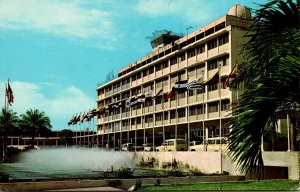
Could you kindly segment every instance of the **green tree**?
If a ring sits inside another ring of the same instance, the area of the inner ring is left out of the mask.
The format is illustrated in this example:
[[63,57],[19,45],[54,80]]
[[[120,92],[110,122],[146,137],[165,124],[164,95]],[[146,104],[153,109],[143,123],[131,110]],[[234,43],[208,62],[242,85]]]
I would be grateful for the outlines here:
[[35,147],[34,146],[35,136],[36,138],[37,134],[48,132],[51,130],[52,126],[50,120],[51,119],[47,116],[46,116],[44,112],[41,112],[37,109],[29,109],[31,110],[27,110],[26,113],[21,115],[20,118],[20,125],[23,131],[26,133],[30,134],[31,138],[31,148]]
[[299,104],[299,85],[300,63],[299,44],[300,40],[299,19],[299,11],[297,8],[299,1],[287,0],[272,0],[258,8],[255,12],[254,22],[246,36],[250,39],[244,47],[243,53],[246,59],[245,63],[239,65],[238,73],[232,84],[236,88],[243,88],[243,93],[240,98],[238,105],[233,109],[232,118],[228,125],[232,130],[229,136],[229,155],[238,163],[240,170],[250,173],[261,175],[263,168],[263,163],[261,147],[261,139],[267,130],[274,130],[277,122],[276,112],[279,110],[287,112],[295,108],[296,104]]
[[70,145],[72,145],[73,141],[72,136],[73,138],[73,131],[72,131],[68,129],[65,129],[61,131],[60,142],[61,142],[67,146]]
[[9,135],[13,135],[17,133],[19,133],[18,126],[18,117],[16,113],[11,110],[7,110],[3,108],[0,114],[0,132],[2,143],[2,153],[3,157],[6,157],[7,155],[7,148],[6,150],[7,144],[7,139]]

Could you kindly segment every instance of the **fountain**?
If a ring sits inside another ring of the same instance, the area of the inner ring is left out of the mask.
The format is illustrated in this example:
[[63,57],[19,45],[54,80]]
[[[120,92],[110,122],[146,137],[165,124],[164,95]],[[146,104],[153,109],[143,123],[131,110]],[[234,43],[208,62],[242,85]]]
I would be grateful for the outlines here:
[[49,179],[81,178],[94,178],[99,177],[105,171],[113,169],[115,170],[126,167],[127,168],[135,168],[135,163],[134,154],[126,152],[118,152],[95,148],[77,148],[50,148],[38,150],[33,150],[22,153],[18,162],[14,163],[6,163],[0,164],[0,172],[7,174],[14,180],[26,180]]

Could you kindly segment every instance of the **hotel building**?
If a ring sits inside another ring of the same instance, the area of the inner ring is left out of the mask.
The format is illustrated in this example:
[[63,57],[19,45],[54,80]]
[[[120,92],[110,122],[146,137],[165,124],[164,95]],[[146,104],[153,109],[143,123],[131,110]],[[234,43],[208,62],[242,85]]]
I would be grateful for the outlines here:
[[[183,138],[188,142],[213,137],[225,136],[230,131],[223,127],[230,117],[232,105],[237,102],[238,92],[223,87],[223,83],[234,67],[243,61],[241,54],[242,46],[247,40],[244,36],[251,23],[251,15],[249,9],[239,3],[230,8],[226,15],[184,36],[176,35],[169,31],[162,32],[154,37],[151,42],[153,48],[151,53],[119,70],[117,78],[97,88],[97,100],[98,108],[107,109],[97,116],[97,132],[99,145],[109,147],[116,147],[128,142],[138,146],[148,142],[158,147],[165,139]],[[189,90],[175,94],[167,100],[166,95],[176,82],[182,80],[192,81],[203,77],[204,83],[218,72],[219,76],[218,81],[208,81],[203,89]],[[143,96],[147,97],[145,101],[132,104],[128,103],[124,105],[124,101]],[[164,94],[151,100],[150,96],[154,97],[161,89]],[[112,109],[111,105],[120,101],[119,106]]]

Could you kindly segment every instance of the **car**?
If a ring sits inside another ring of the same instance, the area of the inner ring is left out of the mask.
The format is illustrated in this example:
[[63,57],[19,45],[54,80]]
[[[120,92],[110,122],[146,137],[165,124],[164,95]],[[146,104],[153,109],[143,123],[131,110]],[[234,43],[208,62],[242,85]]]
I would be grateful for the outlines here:
[[219,151],[220,149],[220,141],[221,139],[222,149],[222,150],[226,150],[227,148],[227,140],[226,138],[222,138],[222,139],[219,137],[214,137],[212,138],[208,138],[204,140],[205,141],[200,144],[198,143],[199,144],[193,143],[196,145],[190,145],[189,150],[190,151]]
[[124,143],[126,144],[122,144],[121,150],[124,151],[133,151],[133,144],[131,143]]
[[176,139],[169,139],[164,141],[161,146],[155,147],[156,151],[186,151],[188,147],[187,146],[186,141],[185,143],[185,139],[178,138]]
[[154,147],[153,149],[153,144],[151,143],[145,143],[147,144],[143,144],[143,150],[146,151],[150,151],[148,152],[153,151]]

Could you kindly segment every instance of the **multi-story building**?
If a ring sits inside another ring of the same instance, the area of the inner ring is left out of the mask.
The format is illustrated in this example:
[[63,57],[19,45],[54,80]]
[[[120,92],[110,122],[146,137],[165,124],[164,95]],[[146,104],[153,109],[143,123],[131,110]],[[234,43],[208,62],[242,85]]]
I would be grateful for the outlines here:
[[[145,143],[151,143],[156,146],[160,145],[164,140],[172,138],[184,138],[187,143],[194,140],[201,140],[205,138],[223,136],[227,134],[229,130],[223,127],[230,117],[232,104],[237,101],[238,93],[223,87],[223,83],[234,67],[243,61],[241,54],[241,45],[247,41],[244,36],[251,23],[251,15],[249,9],[239,3],[230,9],[226,15],[184,36],[175,35],[168,31],[153,38],[151,42],[153,48],[151,53],[119,70],[117,78],[97,88],[98,98],[98,108],[102,109],[97,120],[97,131],[99,144],[103,146],[115,147],[125,143],[133,143],[133,145],[141,145]],[[189,82],[203,78],[205,84],[202,89],[177,92],[171,97],[166,99],[166,96],[175,83],[184,80]],[[210,80],[213,76],[218,77],[216,81]]]

